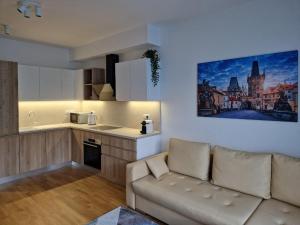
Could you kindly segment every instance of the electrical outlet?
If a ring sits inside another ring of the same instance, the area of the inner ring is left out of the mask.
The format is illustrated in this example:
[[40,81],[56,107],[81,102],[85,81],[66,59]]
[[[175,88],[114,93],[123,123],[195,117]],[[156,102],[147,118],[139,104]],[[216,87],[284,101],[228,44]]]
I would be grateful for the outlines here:
[[34,117],[35,113],[34,111],[29,111],[27,114],[28,118],[30,118]]

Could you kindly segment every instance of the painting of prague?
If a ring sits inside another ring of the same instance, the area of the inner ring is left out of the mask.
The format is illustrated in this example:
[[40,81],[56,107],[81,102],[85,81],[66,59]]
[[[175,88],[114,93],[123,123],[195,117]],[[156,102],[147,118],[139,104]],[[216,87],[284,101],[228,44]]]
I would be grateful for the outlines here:
[[284,52],[218,61],[198,64],[197,79],[198,86],[197,95],[197,102],[198,116],[205,117],[227,118],[278,121],[298,122],[298,51]]

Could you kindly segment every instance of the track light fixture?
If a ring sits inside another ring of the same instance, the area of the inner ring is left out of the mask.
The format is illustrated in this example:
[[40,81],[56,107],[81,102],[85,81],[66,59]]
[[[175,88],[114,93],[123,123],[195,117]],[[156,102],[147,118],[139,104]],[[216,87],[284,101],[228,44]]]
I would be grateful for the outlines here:
[[31,14],[32,11],[34,10],[36,18],[37,17],[42,17],[42,14],[41,5],[39,1],[40,0],[19,0],[18,2],[18,6],[17,11],[22,14],[27,18],[30,18]]

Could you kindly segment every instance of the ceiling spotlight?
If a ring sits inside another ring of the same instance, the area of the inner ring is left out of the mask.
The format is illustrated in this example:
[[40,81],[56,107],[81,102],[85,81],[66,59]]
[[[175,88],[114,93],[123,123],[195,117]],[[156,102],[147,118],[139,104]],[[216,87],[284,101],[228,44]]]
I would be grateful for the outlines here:
[[0,34],[9,35],[10,35],[11,31],[10,26],[6,24],[1,24]]
[[26,12],[27,6],[25,4],[24,5],[22,1],[19,1],[17,10],[18,10],[19,13],[24,14],[25,10]]
[[35,8],[35,13],[36,17],[42,17],[42,13],[41,8],[39,5],[36,5]]
[[31,8],[29,7],[27,7],[24,13],[24,17],[26,18],[30,18],[31,14]]
[[42,13],[40,1],[38,0],[19,0],[18,2],[18,6],[17,11],[24,15],[24,17],[29,18],[30,18],[31,14],[31,12],[34,8],[36,17],[42,17]]

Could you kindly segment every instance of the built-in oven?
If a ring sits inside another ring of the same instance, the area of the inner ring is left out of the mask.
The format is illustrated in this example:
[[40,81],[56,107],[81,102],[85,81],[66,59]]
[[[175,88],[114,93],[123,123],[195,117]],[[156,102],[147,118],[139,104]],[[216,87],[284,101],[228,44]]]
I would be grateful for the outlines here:
[[85,140],[83,144],[84,146],[84,165],[95,168],[96,169],[101,170],[101,144],[97,143],[96,142],[94,139],[87,139],[89,140]]

